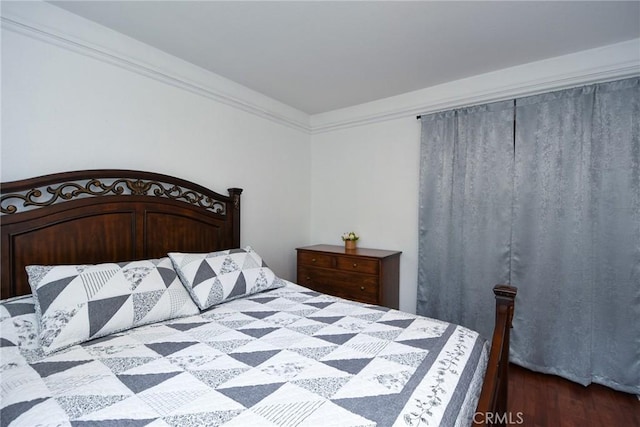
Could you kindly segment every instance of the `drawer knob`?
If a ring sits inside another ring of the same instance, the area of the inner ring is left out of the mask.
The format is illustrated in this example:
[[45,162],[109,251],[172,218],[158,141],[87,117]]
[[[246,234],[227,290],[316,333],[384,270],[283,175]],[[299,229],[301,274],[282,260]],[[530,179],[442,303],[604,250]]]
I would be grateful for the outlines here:
[[353,263],[353,268],[357,268],[357,263]]
[[316,262],[316,258],[312,258],[312,260],[311,261],[315,263]]
[[360,288],[361,291],[364,291],[365,289],[364,285],[363,287],[362,285]]
[[307,276],[306,279],[307,281],[311,280],[311,277]]

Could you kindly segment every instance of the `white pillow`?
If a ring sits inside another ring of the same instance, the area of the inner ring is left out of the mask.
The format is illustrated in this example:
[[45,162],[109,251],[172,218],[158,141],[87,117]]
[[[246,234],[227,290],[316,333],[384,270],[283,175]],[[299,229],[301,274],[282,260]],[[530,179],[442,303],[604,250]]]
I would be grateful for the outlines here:
[[44,353],[48,353],[96,338],[142,325],[200,313],[179,279],[168,257],[162,259],[92,265],[26,266],[26,270],[34,298],[39,326],[39,340]]
[[181,280],[198,306],[203,310],[223,302],[246,296],[259,292],[284,286],[282,279],[278,278],[257,253],[248,246],[243,249],[237,249],[208,253],[168,253]]

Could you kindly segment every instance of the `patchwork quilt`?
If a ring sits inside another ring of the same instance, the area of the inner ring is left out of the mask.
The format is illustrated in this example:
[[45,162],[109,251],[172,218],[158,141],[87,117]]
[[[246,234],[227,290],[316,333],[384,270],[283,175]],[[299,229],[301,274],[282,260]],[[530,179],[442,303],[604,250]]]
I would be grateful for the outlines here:
[[358,303],[318,293],[288,282],[285,287],[230,301],[196,315],[147,325],[80,344],[45,356],[37,343],[37,324],[31,295],[0,302],[0,375],[1,383],[0,426],[407,426],[470,425],[477,402],[488,357],[488,343],[471,330],[456,325],[377,306]]

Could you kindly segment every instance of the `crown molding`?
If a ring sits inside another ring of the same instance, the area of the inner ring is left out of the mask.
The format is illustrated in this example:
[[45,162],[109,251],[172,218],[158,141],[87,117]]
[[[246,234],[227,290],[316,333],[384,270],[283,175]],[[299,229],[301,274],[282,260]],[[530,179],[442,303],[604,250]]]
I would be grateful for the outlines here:
[[41,2],[4,2],[2,6],[1,27],[7,30],[48,43],[173,86],[306,133],[310,133],[309,115],[230,80],[161,51],[127,36],[49,4]]
[[421,114],[428,114],[433,112],[532,95],[583,85],[626,78],[640,75],[640,38],[624,42],[521,65],[463,79],[371,102],[311,116],[311,133],[315,134],[359,126]]
[[44,2],[3,2],[0,21],[2,28],[72,51],[199,95],[308,134],[316,134],[449,109],[525,96],[582,85],[640,75],[640,39],[633,40],[508,68],[346,108],[310,115],[209,71],[203,69],[122,34]]

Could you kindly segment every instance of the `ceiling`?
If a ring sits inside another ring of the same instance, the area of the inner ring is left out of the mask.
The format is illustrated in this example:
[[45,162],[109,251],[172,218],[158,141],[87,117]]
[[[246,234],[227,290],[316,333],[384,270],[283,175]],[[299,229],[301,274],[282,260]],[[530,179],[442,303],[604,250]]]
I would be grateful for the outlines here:
[[366,1],[350,2],[140,1],[50,1],[55,5],[105,26],[255,90],[309,114],[320,113],[392,96],[471,76],[543,59],[633,39],[640,37],[640,2],[587,1],[433,2]]

